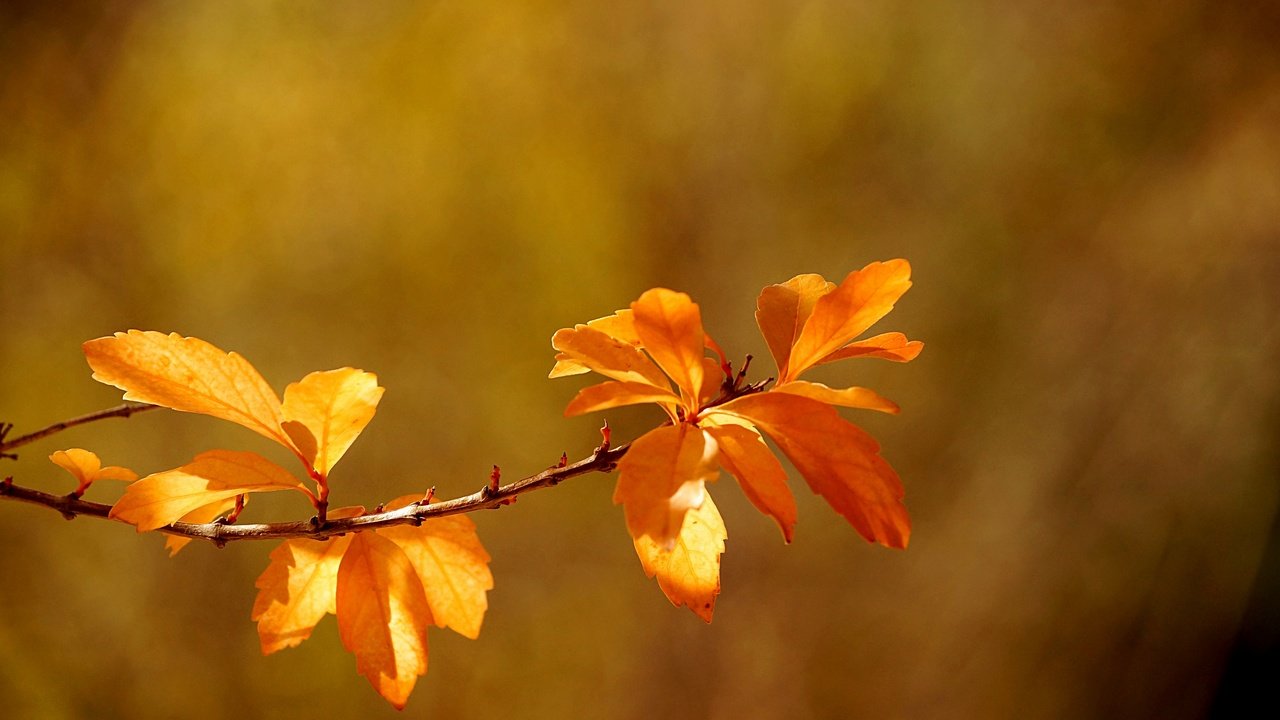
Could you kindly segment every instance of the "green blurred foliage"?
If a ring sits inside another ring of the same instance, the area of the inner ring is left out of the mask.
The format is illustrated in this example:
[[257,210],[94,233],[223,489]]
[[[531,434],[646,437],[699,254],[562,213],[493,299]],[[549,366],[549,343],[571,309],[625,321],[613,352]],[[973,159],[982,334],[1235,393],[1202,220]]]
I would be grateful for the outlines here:
[[[907,553],[869,546],[797,482],[802,522],[790,548],[726,479],[716,493],[731,533],[715,624],[671,608],[638,568],[606,477],[582,478],[475,519],[495,561],[491,612],[478,642],[433,632],[431,667],[406,711],[413,716],[597,718],[1200,717],[1209,706],[1233,642],[1275,621],[1275,609],[1248,603],[1277,510],[1280,330],[1280,15],[1272,3],[1175,1],[1099,5],[1003,2],[413,3],[184,2],[26,3],[0,8],[0,415],[23,431],[117,402],[118,392],[91,382],[79,342],[128,327],[179,331],[246,354],[278,388],[312,370],[351,365],[377,372],[388,390],[377,417],[334,474],[335,502],[371,504],[435,484],[444,497],[476,490],[494,462],[515,477],[589,450],[600,418],[559,418],[580,380],[546,381],[553,330],[611,312],[653,285],[682,288],[701,303],[707,327],[732,354],[768,357],[751,317],[758,288],[805,271],[836,278],[874,259],[909,257],[917,285],[878,330],[902,330],[928,344],[918,362],[839,365],[817,379],[872,387],[904,406],[901,417],[860,417],[905,479],[916,532]],[[123,528],[3,502],[0,524],[0,716],[20,718],[394,716],[355,671],[330,619],[300,648],[261,658],[248,613],[269,546],[192,547],[175,560]],[[173,466],[210,447],[270,450],[259,437],[205,418],[157,413],[82,428],[28,449],[3,469],[23,484],[63,488],[47,453],[77,445],[145,473]],[[656,420],[653,410],[608,412],[619,436],[632,437]],[[306,508],[263,497],[249,515],[296,518]]]

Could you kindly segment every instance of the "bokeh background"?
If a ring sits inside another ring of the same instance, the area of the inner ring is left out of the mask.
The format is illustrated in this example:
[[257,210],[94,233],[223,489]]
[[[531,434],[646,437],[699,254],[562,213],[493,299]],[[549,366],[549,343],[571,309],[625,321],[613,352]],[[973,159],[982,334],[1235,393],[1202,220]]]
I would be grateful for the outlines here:
[[[798,483],[801,519],[793,546],[724,479],[715,493],[731,531],[715,623],[671,607],[638,567],[606,476],[584,477],[475,518],[495,561],[490,613],[478,642],[433,631],[431,666],[404,714],[411,717],[786,718],[1226,718],[1276,679],[1280,560],[1275,528],[1280,438],[1280,6],[1267,2],[1026,3],[1022,2],[288,2],[6,2],[0,11],[0,415],[23,431],[118,402],[119,392],[91,381],[78,344],[123,328],[176,330],[245,354],[278,389],[312,370],[350,365],[376,371],[388,389],[376,419],[334,474],[336,502],[371,504],[436,484],[445,497],[477,490],[494,462],[513,478],[590,450],[601,418],[562,419],[561,409],[586,379],[547,381],[553,330],[608,313],[659,284],[692,293],[710,330],[731,353],[768,358],[751,316],[760,287],[806,271],[837,279],[875,259],[910,258],[916,285],[877,331],[900,330],[927,343],[916,363],[854,362],[829,368],[817,379],[873,387],[904,406],[900,417],[859,416],[904,478],[916,531],[906,553],[871,546]],[[269,545],[195,546],[169,561],[159,538],[14,503],[0,503],[0,714],[7,718],[394,717],[343,652],[331,618],[302,646],[263,659],[248,615]],[[144,472],[170,468],[211,447],[275,451],[256,435],[205,417],[155,413],[83,427],[24,450],[2,473],[53,492],[71,488],[44,456],[77,445]],[[657,422],[656,410],[607,412],[622,438]],[[255,518],[299,518],[306,508],[263,496],[248,511]]]

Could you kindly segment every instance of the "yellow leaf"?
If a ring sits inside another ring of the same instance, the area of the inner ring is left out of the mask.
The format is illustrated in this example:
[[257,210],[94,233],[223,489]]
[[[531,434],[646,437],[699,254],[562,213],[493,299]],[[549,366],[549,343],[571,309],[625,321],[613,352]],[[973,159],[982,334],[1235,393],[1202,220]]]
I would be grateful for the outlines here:
[[723,521],[711,497],[708,493],[701,506],[688,512],[672,549],[666,550],[648,537],[642,536],[633,540],[637,553],[647,576],[657,578],[660,588],[676,607],[686,606],[706,622],[711,622],[716,597],[720,591],[720,556],[724,552],[727,535]]
[[785,377],[792,348],[819,298],[835,289],[836,285],[815,274],[801,274],[783,283],[764,287],[757,300],[756,321],[778,366],[779,377]]
[[427,629],[433,620],[424,589],[410,560],[396,543],[374,532],[360,532],[351,538],[337,573],[336,609],[343,645],[356,656],[358,670],[389,703],[398,709],[403,708],[419,676],[427,671]]
[[[336,613],[337,574],[341,560],[353,536],[347,535],[326,540],[292,539],[284,541],[271,552],[269,566],[258,578],[255,584],[259,591],[250,618],[257,623],[263,655],[298,645],[309,637],[316,624],[328,613]],[[332,509],[328,514],[330,520],[359,516],[365,512],[362,506]]]
[[646,383],[609,381],[599,384],[587,387],[580,391],[565,409],[565,417],[572,417],[586,413],[616,407],[644,403],[674,404],[679,402],[679,397],[667,389],[655,387]]
[[293,445],[281,428],[281,403],[275,392],[248,361],[236,353],[227,353],[200,339],[156,332],[132,330],[85,342],[83,348],[95,380],[125,390],[124,399],[158,405],[181,411],[205,414],[242,425],[291,449]]
[[635,346],[641,346],[641,341],[635,327],[633,310],[628,309],[621,309],[614,314],[589,321],[586,325],[611,337]]
[[669,384],[662,372],[640,349],[589,327],[580,326],[558,330],[552,340],[553,346],[569,359],[614,380],[645,383],[661,388],[668,388]]
[[587,373],[590,372],[590,368],[575,360],[567,353],[557,353],[555,357],[555,364],[547,376],[551,379]]
[[705,496],[705,482],[718,476],[715,440],[699,428],[681,423],[654,429],[637,439],[619,463],[619,478],[613,498],[614,504],[623,504],[628,530],[633,538],[648,536],[662,548],[672,547],[687,511],[699,507]]
[[[237,496],[232,496],[200,507],[179,518],[179,522],[194,524],[204,524],[209,523],[221,516],[234,510]],[[191,542],[193,538],[168,534],[166,538],[165,547],[169,553],[169,557],[173,557]]]
[[897,362],[909,362],[919,355],[923,348],[923,343],[919,341],[909,341],[904,334],[897,332],[890,332],[874,336],[865,340],[852,342],[822,358],[817,364],[823,364],[845,359],[859,357],[881,358]]
[[742,397],[711,410],[709,414],[729,413],[744,418],[768,433],[801,473],[814,491],[820,495],[867,539],[893,548],[906,548],[910,533],[910,520],[902,501],[903,489],[897,474],[878,454],[879,447],[871,436],[845,420],[829,405],[810,398],[778,392],[768,392]]
[[376,375],[350,368],[310,373],[299,382],[290,384],[285,390],[282,414],[284,421],[281,425],[304,457],[321,476],[327,477],[331,470],[373,417],[384,389],[378,386]]
[[900,407],[891,401],[866,388],[856,387],[837,389],[822,384],[805,381],[792,381],[775,386],[772,391],[807,397],[826,403],[845,407],[875,410],[892,414],[900,413]]
[[662,288],[647,290],[632,306],[635,328],[643,346],[658,364],[672,379],[690,403],[696,403],[703,380],[705,337],[698,306],[692,302],[688,295]]
[[803,372],[848,343],[892,310],[897,299],[910,288],[910,267],[906,260],[899,260],[871,263],[861,270],[850,273],[838,287],[817,300],[792,349],[786,370],[780,381],[796,379]]
[[305,487],[287,471],[255,453],[223,450],[215,450],[200,454],[190,463],[176,469],[154,474],[130,484],[124,495],[111,510],[110,517],[136,525],[139,532],[157,529],[178,520],[200,507],[244,493],[296,490],[310,496]]
[[49,456],[50,461],[66,470],[76,478],[78,486],[75,492],[78,496],[96,480],[115,480],[130,482],[137,480],[137,474],[131,470],[117,466],[102,467],[99,457],[93,452],[79,448],[56,451]]
[[755,429],[747,425],[718,422],[729,418],[723,415],[708,417],[703,426],[715,439],[719,448],[718,460],[721,466],[736,478],[748,499],[762,512],[774,518],[781,530],[786,542],[792,542],[797,510],[794,498],[787,484],[786,471]]
[[[426,519],[421,526],[400,525],[378,530],[379,534],[395,542],[410,560],[422,583],[435,625],[449,627],[465,637],[475,639],[479,634],[487,606],[487,591],[493,588],[493,578],[488,566],[490,557],[481,544],[473,522],[463,514]],[[408,505],[420,497],[404,496],[388,504],[387,509],[394,510]]]

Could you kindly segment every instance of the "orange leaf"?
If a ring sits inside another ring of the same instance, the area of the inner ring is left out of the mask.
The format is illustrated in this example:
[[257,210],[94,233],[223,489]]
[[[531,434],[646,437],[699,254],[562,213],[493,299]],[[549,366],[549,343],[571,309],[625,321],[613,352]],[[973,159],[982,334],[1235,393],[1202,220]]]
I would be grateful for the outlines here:
[[586,373],[590,372],[590,368],[575,360],[568,353],[557,353],[555,357],[555,364],[547,376],[552,379]]
[[117,466],[102,467],[99,457],[93,452],[79,448],[55,451],[48,457],[52,462],[71,473],[78,481],[77,494],[83,493],[95,480],[116,480],[130,482],[137,480],[137,474],[129,469]]
[[796,379],[803,372],[849,342],[891,311],[898,298],[910,287],[910,267],[907,261],[899,259],[885,262],[873,262],[861,270],[850,273],[838,287],[817,300],[793,347],[786,371],[780,380]]
[[632,306],[636,331],[644,347],[658,364],[673,380],[690,403],[697,402],[704,372],[703,362],[705,339],[698,306],[692,302],[688,295],[662,288],[647,290]]
[[713,358],[703,357],[703,379],[698,395],[698,408],[705,406],[719,394],[724,377],[719,361]]
[[909,362],[919,355],[925,345],[919,341],[908,341],[904,334],[897,332],[890,332],[874,336],[865,340],[850,343],[822,358],[817,364],[823,364],[845,359],[859,357],[881,358],[897,362]]
[[792,381],[775,386],[772,391],[807,397],[829,404],[853,408],[869,409],[894,414],[901,412],[899,406],[891,401],[866,388],[854,387],[839,389],[832,388],[823,384],[805,381]]
[[645,383],[662,388],[670,387],[667,379],[643,351],[629,344],[589,327],[579,326],[558,330],[552,338],[553,347],[561,352],[566,358],[614,380]]
[[[303,539],[285,540],[271,552],[270,563],[254,584],[259,589],[250,618],[257,623],[263,655],[298,645],[309,637],[314,627],[326,613],[336,613],[336,592],[339,564],[353,536],[349,535],[322,541]],[[332,520],[358,516],[364,513],[364,507],[353,506],[330,510],[327,517]]]
[[716,440],[719,448],[718,460],[721,466],[736,478],[748,499],[762,512],[774,518],[788,543],[792,541],[797,512],[795,500],[787,484],[786,471],[755,429],[749,426],[722,422],[731,419],[723,415],[708,417],[703,426]]
[[764,287],[757,300],[756,321],[778,366],[779,377],[785,377],[792,348],[819,298],[835,289],[836,285],[815,274],[801,274],[783,283]]
[[284,420],[282,427],[305,458],[321,476],[327,477],[332,468],[372,419],[384,389],[378,386],[376,375],[350,368],[310,373],[299,382],[290,384],[285,390],[282,414]]
[[157,529],[178,520],[200,507],[244,493],[295,490],[311,496],[304,486],[286,470],[255,453],[223,450],[215,450],[199,454],[192,462],[179,468],[151,475],[129,485],[124,495],[112,508],[110,517],[136,525],[139,532]]
[[715,440],[698,428],[682,423],[654,429],[637,439],[619,463],[619,478],[613,498],[614,504],[623,504],[628,530],[633,538],[648,536],[661,547],[671,548],[680,529],[686,512],[700,506],[705,496],[704,482],[718,477]]
[[124,399],[158,405],[181,411],[205,414],[239,424],[292,449],[292,444],[281,428],[281,403],[275,392],[248,361],[236,353],[227,353],[200,339],[156,332],[132,330],[85,342],[83,348],[95,380],[125,390]]
[[878,454],[879,447],[871,436],[845,420],[828,404],[809,398],[777,391],[742,397],[714,409],[710,413],[731,413],[750,421],[769,434],[805,478],[812,489],[823,497],[867,539],[890,547],[906,548],[910,533],[910,519],[901,500],[904,492],[897,474]]
[[621,309],[614,314],[589,321],[586,325],[611,337],[635,346],[641,346],[641,341],[635,327],[634,314],[631,309]]
[[[465,637],[475,639],[479,634],[487,606],[486,592],[493,588],[493,578],[488,566],[490,558],[477,536],[474,523],[462,514],[427,519],[418,527],[405,525],[379,529],[378,533],[399,545],[414,567],[423,586],[436,626],[451,628]],[[392,510],[409,505],[421,496],[405,496],[388,504],[387,509]]]
[[[207,524],[224,514],[230,512],[235,508],[237,496],[232,496],[200,507],[179,518],[179,522],[194,524]],[[173,557],[191,542],[193,538],[169,534],[166,538],[165,547],[169,553],[169,557]]]
[[403,709],[418,677],[427,671],[427,629],[433,620],[422,584],[409,558],[396,543],[375,532],[363,532],[353,535],[340,564],[337,575],[336,606],[340,635],[344,646],[356,656],[358,670],[388,702],[398,709]]
[[609,381],[599,384],[587,387],[580,391],[565,409],[565,417],[572,417],[586,413],[616,407],[644,403],[674,404],[679,402],[679,397],[667,389],[655,387],[646,383]]
[[720,556],[724,553],[727,535],[723,521],[710,495],[706,494],[701,506],[688,512],[672,549],[666,550],[647,536],[632,540],[647,577],[657,577],[660,588],[676,607],[686,606],[706,622],[711,622],[716,597],[720,591]]

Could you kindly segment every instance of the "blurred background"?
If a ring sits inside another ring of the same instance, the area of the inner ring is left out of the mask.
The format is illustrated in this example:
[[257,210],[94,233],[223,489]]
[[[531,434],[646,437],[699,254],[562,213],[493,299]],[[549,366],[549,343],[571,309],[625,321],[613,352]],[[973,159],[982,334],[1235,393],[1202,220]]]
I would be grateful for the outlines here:
[[[387,392],[375,420],[333,475],[336,503],[370,505],[435,484],[446,498],[478,490],[495,462],[510,479],[590,451],[602,417],[562,419],[561,409],[588,378],[547,380],[553,331],[622,308],[646,288],[666,285],[694,295],[709,330],[732,355],[756,354],[756,380],[773,370],[751,315],[759,288],[806,271],[837,279],[875,259],[909,258],[916,285],[875,331],[901,330],[927,347],[909,366],[869,360],[826,367],[815,380],[872,387],[903,405],[900,417],[848,413],[876,436],[906,484],[915,533],[905,553],[869,545],[795,478],[801,519],[791,547],[726,477],[714,491],[731,533],[714,624],[672,607],[639,569],[607,476],[582,477],[476,519],[498,582],[479,641],[433,631],[431,665],[405,712],[412,717],[787,718],[1227,718],[1276,679],[1280,613],[1280,537],[1276,530],[1280,427],[1280,6],[1270,2],[906,3],[879,1],[665,3],[165,2],[5,3],[0,15],[0,418],[24,431],[119,402],[119,392],[91,381],[79,343],[128,327],[181,332],[245,354],[277,389],[311,371],[349,365],[377,372]],[[194,546],[169,561],[159,538],[18,503],[0,503],[0,715],[11,718],[396,717],[357,673],[329,618],[303,646],[262,658],[249,612],[270,545]],[[171,468],[212,447],[280,454],[256,434],[201,416],[153,413],[86,426],[31,447],[0,469],[21,484],[62,493],[71,482],[44,457],[77,445],[144,473]],[[647,408],[606,412],[618,438],[632,438],[660,419]],[[301,518],[297,502],[260,496],[246,513],[257,520]]]

